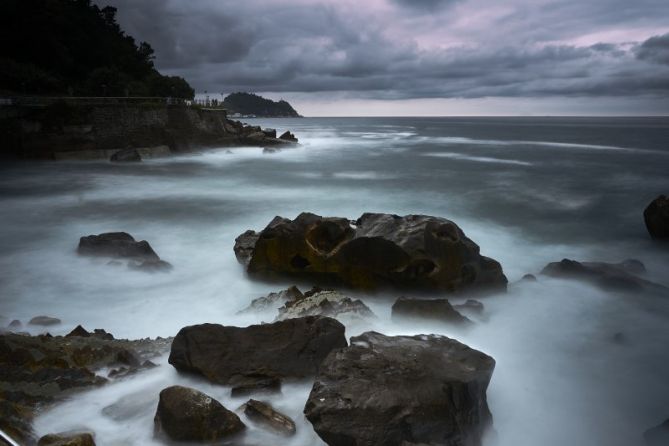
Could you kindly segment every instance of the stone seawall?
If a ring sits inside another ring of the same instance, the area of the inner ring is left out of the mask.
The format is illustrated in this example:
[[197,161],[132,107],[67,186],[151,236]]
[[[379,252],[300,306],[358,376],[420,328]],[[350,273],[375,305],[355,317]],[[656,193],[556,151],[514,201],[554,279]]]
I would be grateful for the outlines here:
[[[228,119],[224,109],[202,109],[182,105],[142,104],[75,105],[63,103],[58,103],[43,107],[15,106],[0,107],[0,157],[8,159],[109,159],[110,155],[122,149],[133,148],[142,149],[148,157],[189,151],[204,147],[245,145],[249,143],[249,135],[260,130]],[[273,141],[257,141],[260,146]]]

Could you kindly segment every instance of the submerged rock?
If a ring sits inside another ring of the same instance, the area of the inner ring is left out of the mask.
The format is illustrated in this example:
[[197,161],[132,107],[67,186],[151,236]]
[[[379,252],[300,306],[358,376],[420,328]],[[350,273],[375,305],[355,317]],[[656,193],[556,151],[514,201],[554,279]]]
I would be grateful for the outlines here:
[[254,376],[302,378],[315,375],[321,362],[331,350],[346,346],[343,325],[334,319],[319,317],[305,317],[276,322],[271,324],[253,325],[245,328],[208,324],[196,325],[182,328],[174,339],[168,361],[179,371],[199,374],[217,384],[228,384],[238,376]]
[[167,272],[172,271],[173,267],[170,263],[163,260],[148,260],[141,262],[130,262],[128,265],[129,268],[135,270],[152,273],[157,272]]
[[471,324],[470,320],[462,315],[456,310],[453,307],[447,299],[418,299],[399,297],[392,306],[392,316],[393,320],[410,319],[419,319],[430,320],[438,322],[445,322],[462,325]]
[[88,432],[64,432],[62,433],[45,435],[39,439],[37,446],[95,446],[94,435]]
[[641,262],[632,259],[616,264],[600,262],[580,262],[564,258],[562,261],[550,263],[542,270],[541,274],[556,278],[578,280],[588,282],[606,290],[629,292],[647,291],[659,293],[669,293],[669,288],[663,286],[641,278],[636,275],[638,271],[646,270]]
[[483,303],[473,299],[468,299],[465,303],[452,306],[457,310],[468,311],[472,313],[483,313],[484,309]]
[[48,326],[57,325],[61,323],[61,320],[57,318],[53,317],[45,316],[35,316],[37,317],[33,317],[29,322],[29,325]]
[[236,414],[228,410],[219,402],[213,398],[194,389],[180,386],[173,386],[165,389],[160,392],[159,402],[154,420],[156,434],[166,434],[170,439],[178,441],[201,442],[214,442],[232,436],[244,430],[245,426]]
[[304,410],[305,415],[321,438],[330,446],[392,444],[426,444],[479,446],[484,432],[493,422],[487,403],[486,392],[496,362],[492,358],[452,339],[433,335],[403,336],[389,337],[373,331],[351,338],[351,346],[332,352],[322,364]]
[[294,221],[277,216],[259,233],[248,231],[236,238],[235,253],[239,262],[247,266],[248,273],[262,275],[282,274],[329,281],[363,289],[373,289],[390,286],[418,289],[453,291],[480,289],[505,289],[507,281],[498,262],[480,255],[478,246],[466,236],[456,224],[446,219],[420,215],[399,216],[387,214],[363,214],[355,223],[343,218],[325,218],[309,213],[302,213]]
[[136,241],[130,234],[123,232],[115,232],[113,233],[106,233],[81,237],[78,248],[78,253],[81,255],[126,258],[139,260],[160,261],[159,257],[152,248],[147,241]]
[[294,435],[296,431],[296,427],[294,421],[286,415],[276,410],[270,405],[266,403],[252,399],[243,405],[244,413],[249,419],[258,424],[267,427],[277,433],[289,436]]
[[669,239],[669,196],[661,195],[651,202],[644,211],[644,220],[648,231],[652,238],[660,240],[665,240]]
[[238,312],[238,314],[242,314],[257,311],[263,311],[280,305],[286,302],[298,299],[303,297],[302,292],[295,286],[290,287],[290,288],[277,292],[270,293],[266,296],[254,299],[248,307]]
[[669,418],[662,423],[655,427],[651,428],[644,432],[643,436],[646,446],[667,446],[669,443]]
[[110,161],[115,162],[138,162],[142,161],[142,157],[136,149],[132,148],[120,150],[111,155]]
[[375,317],[374,313],[359,299],[354,300],[336,291],[316,289],[288,301],[279,310],[279,314],[275,320],[283,320],[293,318],[308,316],[325,316],[334,318],[355,319],[363,319]]

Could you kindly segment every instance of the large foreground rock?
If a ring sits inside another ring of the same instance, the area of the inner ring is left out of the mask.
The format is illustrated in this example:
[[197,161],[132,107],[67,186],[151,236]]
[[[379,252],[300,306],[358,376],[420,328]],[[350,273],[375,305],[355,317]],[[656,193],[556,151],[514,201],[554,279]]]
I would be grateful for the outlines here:
[[644,211],[644,220],[649,233],[654,239],[658,239],[669,240],[669,196],[661,195],[652,201]]
[[166,434],[171,440],[194,442],[213,442],[232,436],[244,430],[245,426],[236,414],[225,408],[221,403],[209,396],[194,389],[180,386],[173,386],[165,389],[160,392],[159,402],[154,420],[156,434]]
[[214,324],[205,324],[186,327],[181,329],[173,341],[169,361],[179,371],[197,373],[218,384],[229,384],[243,376],[293,378],[301,378],[315,375],[321,363],[331,350],[346,346],[343,325],[334,319],[318,317],[304,317],[267,324],[253,325],[245,328],[225,326]]
[[492,358],[452,339],[433,335],[403,336],[389,337],[373,331],[351,338],[351,346],[331,353],[322,365],[306,404],[304,413],[320,437],[330,446],[424,444],[455,446],[479,446],[485,429],[493,422],[486,400],[486,391],[496,362]]
[[498,261],[480,255],[478,246],[453,222],[442,218],[419,215],[364,214],[354,222],[341,218],[325,218],[309,213],[302,213],[294,221],[277,216],[259,234],[249,230],[237,238],[235,248],[238,260],[246,266],[249,273],[265,275],[284,274],[334,282],[362,289],[372,289],[388,286],[434,290],[455,291],[477,289],[505,289],[507,280]]
[[617,264],[601,262],[580,262],[568,259],[564,259],[559,262],[550,263],[542,270],[541,274],[556,278],[584,281],[595,285],[605,290],[612,291],[633,292],[646,291],[663,294],[669,292],[668,288],[644,279],[637,275],[645,270],[642,263],[637,260],[630,259]]

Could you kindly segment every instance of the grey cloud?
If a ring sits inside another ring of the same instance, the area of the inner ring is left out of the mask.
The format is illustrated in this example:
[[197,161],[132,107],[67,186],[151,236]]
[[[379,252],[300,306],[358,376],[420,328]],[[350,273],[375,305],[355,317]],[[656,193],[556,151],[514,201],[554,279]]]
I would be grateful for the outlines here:
[[662,64],[669,64],[669,33],[659,36],[657,36],[650,38],[642,43],[637,50],[637,56],[639,59],[646,60]]
[[[420,46],[406,36],[396,36],[385,21],[396,17],[376,17],[367,10],[352,15],[332,4],[319,3],[309,7],[286,0],[278,7],[270,9],[264,0],[237,2],[205,0],[186,2],[159,0],[112,0],[119,9],[119,20],[131,35],[150,42],[156,50],[156,66],[167,73],[185,76],[198,91],[229,92],[240,90],[262,92],[310,93],[329,92],[357,98],[395,99],[439,97],[474,98],[492,96],[522,97],[547,96],[660,96],[669,94],[669,68],[668,35],[656,37],[636,46],[604,42],[587,46],[550,43],[551,37],[586,28],[584,14],[575,16],[574,3],[564,2],[545,8],[551,23],[538,30],[532,40],[527,24],[536,22],[538,12],[530,8],[522,14],[504,16],[492,38],[478,39],[457,47]],[[563,22],[553,26],[561,14],[568,14]],[[412,15],[409,21],[424,20],[422,15]],[[589,2],[584,11],[599,11]],[[636,6],[624,13],[636,17]],[[612,17],[598,17],[599,21],[613,21]],[[654,6],[656,0],[639,0]],[[602,6],[604,0],[591,2]],[[429,27],[432,22],[419,22]]]
[[438,10],[459,2],[460,0],[390,0],[392,3],[402,7],[407,8],[418,10],[428,11],[429,12]]

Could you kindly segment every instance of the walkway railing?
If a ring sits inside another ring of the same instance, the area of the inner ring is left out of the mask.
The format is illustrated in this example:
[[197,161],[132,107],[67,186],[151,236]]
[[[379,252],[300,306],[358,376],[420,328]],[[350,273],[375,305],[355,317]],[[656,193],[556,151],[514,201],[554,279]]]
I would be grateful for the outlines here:
[[189,100],[180,98],[164,97],[77,97],[67,96],[57,97],[35,96],[14,96],[12,97],[0,97],[0,106],[44,107],[58,103],[64,103],[74,105],[176,105],[217,109],[224,109],[222,102],[215,100],[209,100],[201,99]]

